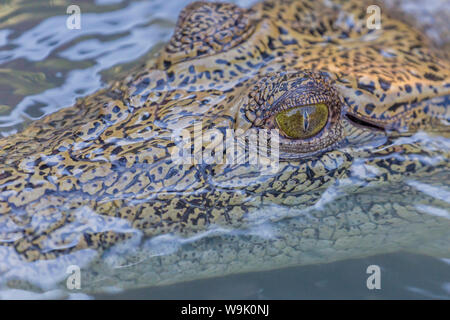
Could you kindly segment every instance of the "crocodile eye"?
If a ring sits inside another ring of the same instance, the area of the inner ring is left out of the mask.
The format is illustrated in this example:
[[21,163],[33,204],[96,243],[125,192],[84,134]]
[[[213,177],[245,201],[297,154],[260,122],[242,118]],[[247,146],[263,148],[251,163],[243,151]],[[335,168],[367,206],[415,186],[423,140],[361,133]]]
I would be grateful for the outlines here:
[[314,136],[324,128],[327,122],[328,116],[328,107],[324,104],[316,104],[314,105],[298,106],[278,113],[275,118],[277,124],[280,130],[288,137],[294,139],[306,139]]

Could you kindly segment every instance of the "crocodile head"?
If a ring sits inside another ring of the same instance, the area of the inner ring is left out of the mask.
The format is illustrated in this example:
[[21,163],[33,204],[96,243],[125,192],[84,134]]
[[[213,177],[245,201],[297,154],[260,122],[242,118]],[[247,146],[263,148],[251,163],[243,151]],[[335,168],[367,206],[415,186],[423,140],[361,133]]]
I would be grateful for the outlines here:
[[9,284],[13,278],[23,284],[23,273],[60,279],[68,264],[81,265],[97,287],[113,285],[128,287],[168,283],[237,272],[268,269],[297,264],[317,263],[423,246],[433,240],[439,253],[448,254],[448,246],[435,243],[448,240],[448,202],[444,190],[449,177],[448,129],[450,96],[450,64],[421,33],[383,13],[380,30],[366,27],[366,6],[355,1],[264,1],[246,10],[233,4],[196,2],[182,10],[171,41],[140,73],[31,124],[25,131],[0,140],[0,279]]

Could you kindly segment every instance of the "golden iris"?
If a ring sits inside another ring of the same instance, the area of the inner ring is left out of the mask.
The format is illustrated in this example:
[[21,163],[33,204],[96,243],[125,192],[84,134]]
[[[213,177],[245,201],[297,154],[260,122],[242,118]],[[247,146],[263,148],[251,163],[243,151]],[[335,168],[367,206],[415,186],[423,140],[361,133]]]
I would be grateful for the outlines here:
[[321,130],[323,129],[327,122],[328,116],[328,107],[324,104],[317,104],[313,105],[300,106],[279,112],[275,118],[279,128],[284,132],[284,134],[290,138],[297,139],[304,139],[309,138],[317,134]]

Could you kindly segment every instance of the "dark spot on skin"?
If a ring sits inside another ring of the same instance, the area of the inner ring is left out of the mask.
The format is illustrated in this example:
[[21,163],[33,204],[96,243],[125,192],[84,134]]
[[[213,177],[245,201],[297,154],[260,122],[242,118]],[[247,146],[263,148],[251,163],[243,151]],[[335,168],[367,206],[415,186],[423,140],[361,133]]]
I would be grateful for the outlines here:
[[426,73],[425,72],[424,77],[427,79],[431,81],[440,81],[444,80],[444,79],[432,73]]
[[429,65],[428,67],[435,72],[438,72],[440,70],[438,68],[432,65]]
[[390,89],[391,85],[392,84],[388,81],[381,78],[379,78],[379,82],[380,86],[384,91],[388,91]]
[[310,181],[314,180],[314,178],[315,174],[313,170],[310,169],[312,168],[307,167],[306,169],[306,173],[308,178]]
[[395,112],[401,107],[403,107],[407,104],[405,103],[397,103],[393,104],[391,107],[390,106],[388,110],[394,112]]
[[178,170],[177,169],[172,167],[172,168],[169,169],[169,171],[166,176],[165,179],[169,179],[176,175],[178,172]]
[[11,173],[9,172],[3,172],[5,173],[1,173],[0,176],[0,180],[6,179],[7,178],[11,176]]
[[96,130],[96,127],[92,128],[91,127],[88,131],[88,135],[89,135],[93,134]]
[[161,90],[163,89],[165,85],[165,81],[161,79],[159,79],[156,84],[155,90]]
[[349,38],[349,36],[348,32],[344,31],[343,30],[339,36],[340,39],[345,39]]
[[220,78],[223,78],[224,76],[223,70],[222,70],[217,69],[213,71],[214,76],[215,75],[219,75]]
[[414,163],[410,163],[412,164],[407,165],[405,169],[406,169],[406,172],[414,172],[415,170],[416,165]]
[[367,91],[373,94],[375,90],[375,86],[373,82],[368,83],[370,84],[366,84],[359,82],[358,83],[358,87],[359,89]]
[[220,59],[216,59],[216,63],[219,64],[231,65],[230,62],[226,61],[228,60]]
[[187,77],[180,83],[181,88],[182,87],[186,86],[189,82],[189,79],[191,78]]
[[234,65],[238,71],[245,74],[246,73],[250,72],[251,71],[245,68],[242,68],[240,65],[236,64]]
[[405,90],[407,93],[411,93],[412,91],[412,89],[410,85],[406,84],[405,86]]
[[117,147],[111,151],[111,154],[116,155],[124,150],[123,149],[121,146],[119,146]]
[[275,50],[275,46],[273,44],[274,39],[273,38],[269,36],[268,39],[268,46],[270,50]]
[[295,39],[291,39],[289,40],[282,40],[282,44],[285,46],[290,45],[294,45],[298,44],[297,40]]
[[173,82],[175,78],[174,73],[173,71],[169,72],[168,73],[168,80],[169,82]]
[[140,94],[145,90],[147,89],[151,81],[148,77],[145,77],[145,78],[138,82],[136,86],[136,91],[132,94],[136,95],[138,95]]
[[288,34],[288,31],[282,27],[280,27],[282,26],[278,27],[278,29],[280,33],[281,34],[286,35],[284,34]]
[[167,69],[171,66],[171,62],[169,61],[164,60],[163,63],[165,69]]
[[261,57],[262,57],[264,61],[268,61],[273,59],[275,57],[272,55],[268,54],[264,51],[262,52],[261,53]]
[[253,69],[259,69],[263,64],[264,63],[260,63],[254,64],[250,61],[249,61],[245,64],[248,64],[246,65]]
[[422,93],[422,84],[418,83],[416,83],[416,87],[419,93]]
[[376,108],[374,104],[368,103],[370,104],[366,104],[365,107],[365,112],[370,115],[373,111]]

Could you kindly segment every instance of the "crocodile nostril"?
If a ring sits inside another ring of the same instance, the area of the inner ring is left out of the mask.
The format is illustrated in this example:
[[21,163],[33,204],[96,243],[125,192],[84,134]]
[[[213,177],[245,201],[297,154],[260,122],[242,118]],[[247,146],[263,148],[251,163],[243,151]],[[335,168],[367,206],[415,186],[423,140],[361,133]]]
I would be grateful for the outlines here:
[[249,10],[230,3],[210,2],[203,2],[199,1],[191,4],[182,10],[179,16],[174,34],[165,48],[164,53],[162,58],[166,61],[170,61],[170,65],[176,63],[193,59],[200,56],[211,55],[225,51],[238,45],[247,39],[252,33],[254,29],[254,24]]

